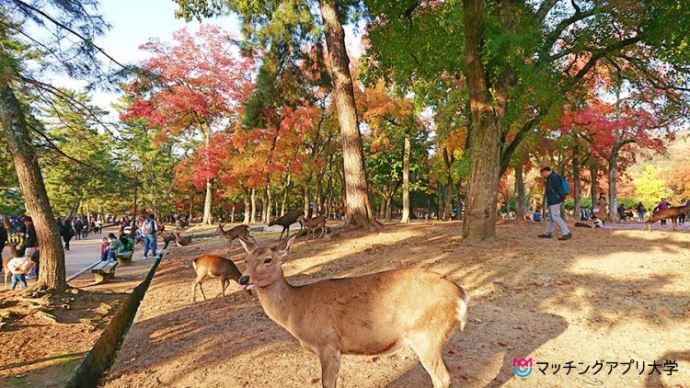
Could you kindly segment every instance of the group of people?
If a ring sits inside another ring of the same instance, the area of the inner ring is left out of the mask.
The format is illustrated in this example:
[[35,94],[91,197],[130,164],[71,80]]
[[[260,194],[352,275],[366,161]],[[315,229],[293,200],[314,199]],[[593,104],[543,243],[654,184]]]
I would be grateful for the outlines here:
[[[7,266],[3,265],[11,274],[11,289],[14,290],[19,283],[23,288],[27,288],[27,279],[36,278],[39,274],[39,268],[40,256],[36,231],[31,217],[25,216],[22,220],[22,225],[18,228],[21,235],[21,242],[14,247],[13,252],[13,257],[8,259]],[[0,225],[0,257],[8,241],[8,232],[7,228],[10,224],[9,221]]]
[[[149,214],[148,216],[142,217],[138,220],[125,217],[120,221],[120,238],[123,236],[127,236],[132,240],[133,244],[140,242],[144,244],[143,259],[147,259],[149,252],[152,253],[152,257],[156,257],[157,245],[157,240],[158,234],[164,231],[165,227],[163,223],[156,221],[154,214]],[[111,233],[110,235],[115,236]]]
[[69,252],[70,248],[70,242],[72,239],[79,240],[88,238],[89,233],[101,235],[103,226],[101,220],[95,219],[88,220],[90,219],[87,217],[78,217],[74,217],[58,218],[57,220],[60,234],[64,243],[64,249]]

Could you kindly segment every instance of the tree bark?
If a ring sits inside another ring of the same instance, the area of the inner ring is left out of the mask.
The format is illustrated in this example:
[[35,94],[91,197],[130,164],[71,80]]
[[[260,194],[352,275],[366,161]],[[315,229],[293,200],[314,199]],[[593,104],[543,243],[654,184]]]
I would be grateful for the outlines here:
[[251,223],[256,223],[256,209],[257,211],[256,204],[256,192],[255,188],[251,188],[251,212],[250,217]]
[[0,82],[0,121],[3,127],[9,151],[13,158],[13,162],[26,207],[32,217],[37,236],[41,259],[37,287],[58,291],[67,288],[64,251],[57,224],[52,211],[37,158],[26,123],[26,119],[20,103],[6,82]]
[[614,143],[608,165],[608,176],[609,198],[609,212],[608,217],[611,222],[615,222],[619,221],[619,216],[617,208],[617,165],[618,153],[622,143],[617,139]]
[[[212,183],[211,179],[206,179],[206,191],[204,205],[204,209],[202,221],[202,224],[208,225],[212,223],[212,214],[211,216],[212,208],[213,196],[212,187]],[[211,131],[209,127],[204,133],[206,147],[208,148],[210,144]]]
[[515,169],[515,181],[516,203],[516,220],[523,220],[525,219],[527,203],[526,192],[524,178],[523,166],[517,166]]
[[484,0],[463,0],[466,56],[467,69],[466,74],[470,101],[472,136],[470,150],[470,159],[469,188],[466,203],[467,210],[465,219],[463,223],[463,239],[468,240],[482,240],[494,238],[496,226],[496,208],[498,193],[498,184],[500,164],[500,132],[498,112],[490,103],[490,93],[486,80],[486,74],[481,61],[481,53]]
[[392,217],[392,208],[391,203],[392,205],[392,195],[388,195],[385,199],[385,214],[384,214],[386,222],[390,222]]
[[411,149],[411,145],[409,136],[405,136],[404,141],[403,169],[402,198],[402,214],[401,223],[409,223],[410,203],[409,195],[410,190],[409,175],[410,163]]
[[[596,207],[597,199],[597,185],[598,167],[597,162],[594,156],[592,154],[591,159],[589,166],[590,172],[590,195],[592,206],[592,208]],[[605,209],[600,209],[600,211],[605,211]]]
[[311,218],[309,217],[310,203],[309,188],[306,184],[303,187],[303,210],[305,218]]
[[336,10],[335,0],[322,0],[320,3],[321,15],[324,23],[328,57],[326,61],[333,84],[333,91],[340,127],[345,179],[346,215],[348,224],[356,226],[369,227],[378,227],[372,208],[368,191],[368,186],[357,116],[352,79],[349,69],[349,59],[346,48],[344,31]]
[[251,210],[250,195],[248,190],[245,190],[244,203],[244,213],[243,224],[248,224],[251,222],[250,213],[251,215]]
[[236,206],[234,202],[233,203],[231,207],[230,222],[232,224],[233,224],[235,219],[235,214]]
[[580,219],[581,209],[581,191],[580,170],[579,147],[577,143],[573,147],[573,157],[572,161],[573,177],[573,187],[574,205],[575,219],[578,220]]

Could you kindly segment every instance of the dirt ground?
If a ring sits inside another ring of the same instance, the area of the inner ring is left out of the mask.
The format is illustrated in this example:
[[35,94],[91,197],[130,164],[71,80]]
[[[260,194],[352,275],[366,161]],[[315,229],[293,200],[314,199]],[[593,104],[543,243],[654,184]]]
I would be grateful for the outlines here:
[[[497,241],[473,245],[461,241],[461,223],[420,222],[407,225],[389,225],[379,233],[352,232],[333,237],[330,241],[298,241],[282,267],[291,284],[302,284],[326,278],[354,276],[399,267],[421,267],[445,274],[469,291],[471,297],[468,327],[454,336],[444,356],[455,386],[555,386],[690,387],[690,232],[575,229],[575,239],[565,242],[535,238],[544,225],[526,224],[499,225]],[[178,387],[282,387],[321,386],[318,358],[305,350],[286,331],[267,318],[257,300],[231,285],[232,294],[225,298],[212,298],[221,290],[218,279],[208,280],[205,289],[209,300],[191,304],[192,258],[207,251],[231,256],[242,270],[245,258],[236,243],[230,251],[225,243],[216,237],[173,251],[161,264],[113,367],[100,384],[109,387],[173,386]],[[431,387],[430,379],[409,348],[373,359],[359,356],[343,356],[338,383],[340,387]],[[512,358],[531,357],[535,365],[531,376],[521,379],[512,374]],[[668,374],[666,360],[677,362],[677,370]],[[650,364],[655,361],[661,364],[659,375]],[[575,366],[567,375],[565,365]]]
[[113,315],[131,292],[143,279],[154,261],[150,260],[144,261],[134,261],[131,265],[117,267],[114,281],[99,285],[92,285],[94,279],[90,271],[70,282],[72,290],[53,299],[51,305],[46,310],[49,316],[27,306],[34,305],[19,292],[0,291],[0,318],[2,325],[0,332],[0,343],[2,347],[0,354],[0,386],[63,387],[81,358],[89,351],[112,319]]

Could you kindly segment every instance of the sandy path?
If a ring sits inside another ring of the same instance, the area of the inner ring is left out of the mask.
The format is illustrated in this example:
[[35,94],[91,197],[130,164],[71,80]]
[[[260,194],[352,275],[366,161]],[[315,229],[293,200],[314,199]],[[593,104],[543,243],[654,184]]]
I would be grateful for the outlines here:
[[[453,377],[453,386],[629,386],[690,386],[690,233],[595,230],[575,230],[576,238],[567,242],[536,239],[542,225],[499,225],[497,241],[475,245],[461,243],[459,223],[416,223],[406,226],[388,226],[379,234],[350,233],[328,241],[298,242],[283,267],[290,282],[297,284],[319,279],[368,273],[394,267],[417,266],[447,274],[471,293],[470,321],[464,333],[454,335],[445,358]],[[191,305],[190,287],[193,274],[188,260],[202,252],[228,253],[220,239],[210,239],[171,253],[160,267],[113,367],[102,384],[109,387],[155,386],[199,387],[285,387],[320,386],[318,359],[300,348],[296,340],[265,316],[257,301],[236,289],[226,300],[218,298]],[[339,387],[415,387],[432,385],[412,352],[406,349],[371,361],[364,357],[344,356],[339,379]],[[677,360],[679,370],[670,376],[632,369],[625,374],[621,365],[608,374],[609,363],[594,375],[592,366],[598,361],[622,363],[631,361]],[[512,357],[532,357],[534,362],[549,363],[545,376],[535,368],[531,376],[523,380],[512,375]],[[218,294],[219,284],[212,280],[206,287],[207,296]],[[242,269],[244,256],[235,246],[231,255]],[[570,361],[577,367],[567,376],[563,365]],[[562,365],[554,375],[555,364]],[[589,365],[589,372],[579,375]]]

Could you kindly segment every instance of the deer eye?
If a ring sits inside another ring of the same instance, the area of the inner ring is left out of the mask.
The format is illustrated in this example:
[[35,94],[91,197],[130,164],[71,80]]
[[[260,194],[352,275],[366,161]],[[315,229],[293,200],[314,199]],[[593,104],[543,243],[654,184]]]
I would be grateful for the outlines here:
[[272,258],[267,258],[262,262],[265,264],[270,264],[272,262]]

